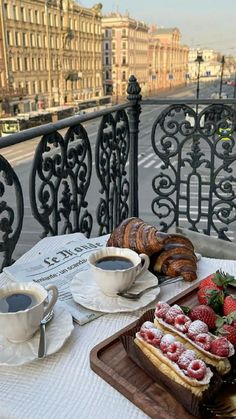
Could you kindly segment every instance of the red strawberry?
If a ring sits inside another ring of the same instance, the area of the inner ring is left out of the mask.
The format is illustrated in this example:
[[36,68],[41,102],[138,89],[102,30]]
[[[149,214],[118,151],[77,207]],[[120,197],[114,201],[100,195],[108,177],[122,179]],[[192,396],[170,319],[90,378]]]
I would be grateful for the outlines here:
[[225,325],[222,326],[222,328],[218,329],[218,334],[224,337],[236,347],[236,328],[230,325],[225,324]]
[[203,288],[202,288],[197,292],[198,300],[200,304],[207,305],[211,306],[216,313],[220,313],[221,310],[223,305],[224,299],[224,292],[221,290],[216,286],[207,286]]
[[214,288],[216,285],[213,280],[215,274],[211,274],[207,276],[207,277],[200,281],[199,285],[199,289],[202,288],[207,287],[205,286],[210,286]]
[[225,297],[223,305],[223,312],[225,316],[226,316],[233,312],[234,311],[236,311],[236,297],[231,295]]
[[200,320],[207,324],[210,330],[215,329],[216,325],[215,324],[217,318],[216,314],[213,309],[209,306],[205,305],[198,305],[191,309],[190,313],[189,314],[190,319],[194,321],[195,320]]
[[222,357],[228,357],[229,353],[229,345],[228,340],[224,337],[219,337],[211,342],[211,350],[210,348],[211,353]]
[[218,270],[216,273],[210,275],[203,279],[199,284],[199,288],[202,288],[206,286],[216,286],[220,289],[222,290],[226,289],[227,285],[230,283],[236,283],[236,282],[235,278],[227,273]]

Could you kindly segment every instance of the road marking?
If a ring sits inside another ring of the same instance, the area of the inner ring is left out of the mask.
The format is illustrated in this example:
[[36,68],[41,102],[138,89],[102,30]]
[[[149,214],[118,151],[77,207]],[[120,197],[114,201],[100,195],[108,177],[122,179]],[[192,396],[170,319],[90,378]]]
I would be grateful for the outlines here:
[[151,160],[149,163],[144,166],[144,168],[147,168],[151,166],[156,163],[156,160]]
[[144,158],[140,160],[139,159],[138,166],[141,165],[141,164],[149,159],[151,159],[149,158],[154,156],[154,153],[152,153],[150,154]]
[[[13,163],[19,161],[25,162],[25,161],[27,157],[31,157],[35,154],[31,152],[32,153],[28,153],[24,154],[24,156],[17,157],[13,159],[9,159],[9,163]],[[28,158],[27,160],[29,160]]]

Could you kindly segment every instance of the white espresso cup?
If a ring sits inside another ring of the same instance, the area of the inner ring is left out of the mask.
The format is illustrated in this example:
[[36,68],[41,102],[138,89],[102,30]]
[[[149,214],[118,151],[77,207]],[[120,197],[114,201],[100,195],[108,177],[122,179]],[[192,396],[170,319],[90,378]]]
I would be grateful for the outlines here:
[[108,296],[115,296],[120,292],[124,292],[131,288],[131,287],[139,276],[143,274],[148,269],[150,261],[148,256],[145,254],[138,254],[130,249],[126,248],[106,247],[89,255],[88,261],[95,281],[104,294]]
[[[44,316],[48,314],[56,303],[58,296],[58,290],[56,286],[50,285],[44,287],[34,282],[24,282],[20,283],[12,283],[0,289],[0,334],[7,338],[10,342],[23,342],[31,338],[38,329]],[[49,293],[53,293],[49,300]]]

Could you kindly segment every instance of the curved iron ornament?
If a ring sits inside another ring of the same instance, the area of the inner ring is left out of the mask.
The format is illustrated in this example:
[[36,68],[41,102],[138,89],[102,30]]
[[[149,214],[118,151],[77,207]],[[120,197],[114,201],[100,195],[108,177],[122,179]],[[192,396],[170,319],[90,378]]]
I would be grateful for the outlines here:
[[32,212],[34,216],[43,227],[44,229],[42,236],[63,234],[77,232],[81,232],[89,236],[91,232],[93,221],[92,216],[87,210],[86,194],[90,184],[92,169],[92,160],[91,149],[87,133],[81,124],[76,126],[69,128],[64,138],[57,132],[43,136],[36,150],[30,180],[30,197]]
[[[156,196],[152,202],[152,211],[158,217],[160,229],[166,231],[173,225],[182,225],[188,223],[187,227],[195,231],[202,231],[208,235],[214,231],[220,239],[230,240],[228,233],[231,223],[236,222],[236,196],[235,192],[236,172],[236,149],[235,145],[236,113],[232,107],[221,104],[213,105],[206,107],[197,113],[191,107],[184,105],[173,105],[164,110],[155,121],[152,130],[151,138],[153,149],[162,162],[158,174],[153,178],[152,186]],[[196,196],[192,196],[194,186]]]
[[[0,186],[0,195],[1,199],[0,204],[0,229],[1,233],[0,250],[3,254],[3,257],[1,265],[1,271],[5,266],[9,266],[12,262],[13,264],[12,255],[19,238],[22,228],[24,212],[24,206],[22,189],[18,178],[15,172],[11,166],[5,158],[0,154],[0,171],[1,175]],[[15,195],[15,200],[14,200],[16,208],[14,210],[4,199],[4,195],[7,194],[7,190],[8,186],[11,192],[11,197]]]
[[99,235],[110,233],[123,219],[128,218],[129,210],[128,200],[129,196],[129,182],[127,177],[126,166],[128,160],[130,143],[128,118],[125,111],[121,110],[116,112],[115,117],[111,114],[104,116],[101,121],[99,128],[95,152],[96,169],[98,178],[101,184],[101,188],[99,192],[104,196],[100,200],[97,210],[97,221],[99,225]]

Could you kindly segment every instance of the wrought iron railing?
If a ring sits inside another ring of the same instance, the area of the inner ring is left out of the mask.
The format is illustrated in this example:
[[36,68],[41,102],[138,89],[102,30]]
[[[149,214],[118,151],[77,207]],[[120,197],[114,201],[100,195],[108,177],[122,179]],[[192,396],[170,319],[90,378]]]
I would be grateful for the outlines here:
[[[150,130],[150,143],[156,156],[162,163],[153,175],[152,184],[154,197],[149,210],[153,212],[153,221],[162,231],[180,223],[180,219],[184,217],[189,228],[209,234],[215,232],[219,238],[229,239],[227,234],[229,227],[236,224],[236,210],[235,187],[236,183],[235,110],[236,100],[171,100],[155,99],[141,101],[140,88],[134,76],[131,76],[127,90],[128,95],[126,103],[81,116],[76,116],[9,136],[1,138],[0,148],[38,137],[41,137],[36,150],[29,176],[30,185],[29,190],[31,211],[35,219],[42,227],[42,236],[62,234],[80,231],[89,236],[92,231],[96,234],[104,234],[110,232],[123,218],[139,215],[139,201],[143,197],[138,195],[139,180],[138,168],[139,120],[141,109],[147,105],[161,105],[163,110],[157,112],[153,126]],[[24,213],[24,200],[21,186],[15,171],[4,157],[0,155],[1,178],[0,187],[1,200],[0,205],[0,229],[2,233],[0,250],[3,254],[3,266],[12,263],[12,255],[21,232]],[[94,158],[92,158],[91,143],[84,123],[95,119],[99,121]],[[88,192],[95,183],[95,172],[98,186],[95,192],[98,197],[96,208],[88,206]],[[193,182],[197,188],[196,200],[197,208],[196,215],[191,211]],[[15,193],[14,199],[9,202],[5,191],[10,188]],[[63,137],[60,132],[64,128],[68,129]]]

